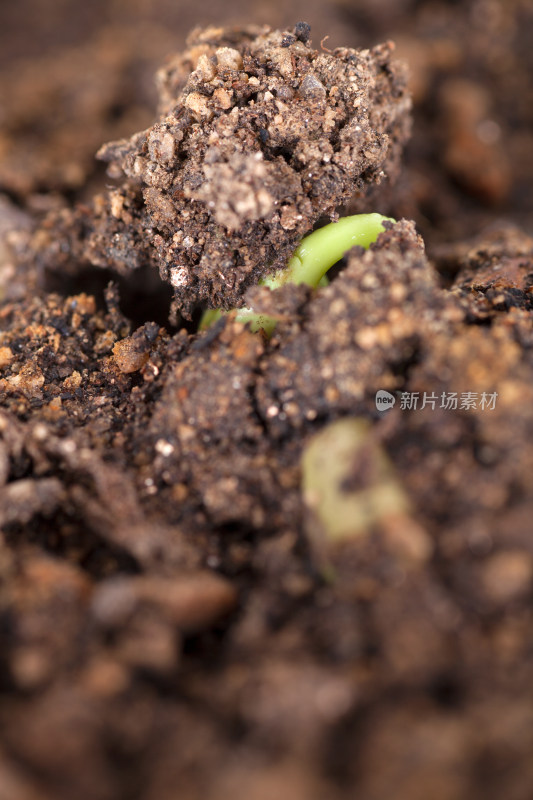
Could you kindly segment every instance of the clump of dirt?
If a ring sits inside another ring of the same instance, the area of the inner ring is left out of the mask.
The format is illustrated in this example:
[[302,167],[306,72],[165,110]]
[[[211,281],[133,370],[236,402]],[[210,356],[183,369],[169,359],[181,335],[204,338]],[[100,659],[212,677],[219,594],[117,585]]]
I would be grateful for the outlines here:
[[109,163],[112,176],[122,176],[122,184],[95,200],[92,207],[63,212],[39,231],[32,246],[45,268],[65,270],[84,263],[109,268],[123,274],[150,265],[174,288],[174,311],[189,317],[197,304],[231,309],[240,303],[244,289],[267,272],[282,268],[302,236],[321,218],[331,216],[355,196],[363,198],[369,186],[397,176],[401,152],[408,135],[410,106],[404,66],[391,58],[391,44],[360,51],[344,48],[325,53],[311,48],[309,26],[303,24],[290,31],[205,29],[193,32],[188,41],[188,50],[159,76],[162,117],[148,130],[101,148],[98,156]]

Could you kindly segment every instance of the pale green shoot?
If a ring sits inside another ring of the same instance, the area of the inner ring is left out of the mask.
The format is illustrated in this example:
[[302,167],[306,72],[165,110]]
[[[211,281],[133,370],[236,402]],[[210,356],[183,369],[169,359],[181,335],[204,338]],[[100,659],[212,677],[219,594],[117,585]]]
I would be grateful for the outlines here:
[[[325,226],[304,237],[296,249],[286,268],[259,280],[259,284],[273,290],[288,283],[299,284],[303,283],[315,288],[324,284],[325,275],[330,268],[342,258],[344,254],[357,245],[367,248],[373,243],[384,229],[383,222],[387,220],[395,221],[376,213],[348,216]],[[236,322],[250,323],[252,332],[263,330],[269,336],[275,328],[276,320],[266,315],[259,314],[251,309],[245,307],[229,313],[234,313]],[[206,329],[224,313],[217,309],[212,309],[204,312],[200,324],[200,330]]]

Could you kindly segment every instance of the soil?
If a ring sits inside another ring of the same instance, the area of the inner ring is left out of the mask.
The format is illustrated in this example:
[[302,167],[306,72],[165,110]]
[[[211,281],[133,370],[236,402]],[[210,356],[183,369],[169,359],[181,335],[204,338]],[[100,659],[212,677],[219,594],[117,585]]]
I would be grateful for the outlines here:
[[[533,54],[533,8],[528,0],[319,2],[205,4],[97,2],[73,12],[68,3],[24,0],[0,9],[0,800],[227,800],[231,797],[361,800],[529,800],[533,794],[533,329]],[[260,276],[280,266],[309,228],[361,209],[395,217],[370,250],[352,249],[324,289],[287,285],[273,292],[256,284]],[[278,321],[270,339],[228,316],[198,334],[197,319],[205,306],[231,308],[244,303]]]

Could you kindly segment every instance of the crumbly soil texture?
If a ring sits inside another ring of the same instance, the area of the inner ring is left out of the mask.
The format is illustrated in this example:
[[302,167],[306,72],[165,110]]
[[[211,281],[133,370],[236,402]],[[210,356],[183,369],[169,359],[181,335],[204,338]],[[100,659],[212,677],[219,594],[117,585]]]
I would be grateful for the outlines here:
[[[34,0],[2,12],[0,168],[0,800],[275,800],[428,800],[529,800],[533,794],[533,181],[532,8],[526,0],[315,2],[272,3],[269,12],[241,3],[193,29],[189,5],[156,0],[153,13],[124,1],[70,17],[59,0],[47,9],[42,38],[28,39],[22,26],[43,8]],[[320,289],[289,285],[271,292],[257,282],[284,265],[303,235],[343,214],[374,210],[395,218],[367,251],[354,247]],[[277,320],[272,336],[252,332],[229,313],[199,333],[201,310],[245,305]]]

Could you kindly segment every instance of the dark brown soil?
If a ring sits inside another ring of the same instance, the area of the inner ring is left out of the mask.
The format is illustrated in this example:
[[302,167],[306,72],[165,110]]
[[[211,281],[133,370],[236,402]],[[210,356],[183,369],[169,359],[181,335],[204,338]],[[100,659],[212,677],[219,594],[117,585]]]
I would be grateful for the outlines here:
[[[533,9],[527,0],[304,2],[193,7],[177,2],[91,4],[73,13],[68,3],[23,0],[0,9],[0,661],[0,800],[226,800],[230,798],[327,800],[529,800],[533,795],[533,223]],[[312,224],[356,208],[396,217],[367,253],[355,247],[326,289],[285,286],[274,293],[253,285],[261,274],[281,263]],[[195,333],[195,309],[204,304],[232,306],[241,300],[278,320],[270,340],[225,317],[204,333]],[[412,138],[405,148],[408,106],[399,58],[410,63],[413,104]],[[178,54],[192,25],[231,23],[240,29],[209,28]],[[377,409],[376,393],[387,392],[395,407]],[[354,107],[345,83],[358,74]],[[93,156],[101,150],[111,164],[111,176]],[[279,25],[279,34],[246,26]]]

